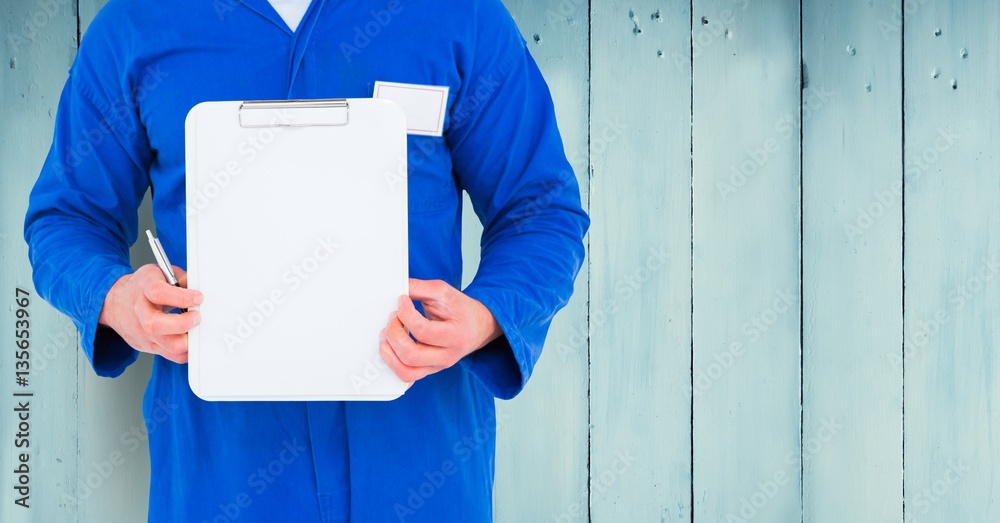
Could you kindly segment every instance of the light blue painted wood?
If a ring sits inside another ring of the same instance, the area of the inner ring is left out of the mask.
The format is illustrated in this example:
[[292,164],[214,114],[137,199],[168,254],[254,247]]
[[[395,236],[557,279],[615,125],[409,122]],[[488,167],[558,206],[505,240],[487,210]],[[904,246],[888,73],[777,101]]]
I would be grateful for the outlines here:
[[[79,521],[144,521],[146,517],[149,492],[149,463],[146,427],[141,410],[142,397],[151,371],[151,358],[145,354],[121,376],[115,379],[98,378],[79,350],[80,421],[78,430],[80,437],[80,467],[77,493],[79,501],[78,515]],[[88,25],[107,0],[80,0],[80,31],[85,36]],[[133,266],[139,266],[152,261],[146,245],[139,241],[131,250]],[[139,214],[141,227],[151,227],[149,194]]]
[[803,503],[806,522],[902,521],[902,369],[899,359],[902,336],[902,214],[901,97],[902,93],[901,32],[882,33],[881,24],[901,14],[899,4],[887,0],[866,4],[811,2],[803,3],[803,56],[808,84],[803,93],[803,350]]
[[112,380],[97,377],[82,356],[80,362],[80,425],[79,520],[84,522],[97,521],[142,521],[146,519],[149,491],[148,433],[141,410],[142,397],[150,372],[150,360],[146,356],[130,367],[125,374]]
[[799,452],[800,420],[799,237],[799,134],[792,124],[800,109],[799,3],[794,1],[740,2],[718,0],[694,2],[693,249],[694,439],[694,520],[719,521],[796,521],[800,519],[800,475],[797,460],[788,458]]
[[[577,280],[574,298],[553,322],[544,352],[526,389],[512,402],[498,402],[498,432],[495,495],[495,517],[498,522],[543,520],[587,507],[587,345],[579,341],[586,328],[586,313],[588,272],[585,266]],[[586,154],[588,113],[586,80],[588,73],[587,32],[588,6],[578,1],[568,10],[555,0],[536,2],[507,0],[506,4],[522,32],[552,91],[564,144],[587,201],[588,165]],[[467,283],[479,261],[479,239],[483,231],[465,197],[464,242]]]
[[691,415],[690,369],[691,314],[690,201],[690,10],[687,2],[642,1],[630,3],[608,1],[593,3],[592,113],[590,151],[593,163],[592,298],[590,305],[592,450],[590,460],[592,521],[690,521]]
[[80,26],[81,35],[83,33],[100,10],[106,4],[108,0],[79,0],[78,3]]
[[[497,521],[796,521],[901,521],[905,485],[906,521],[1000,521],[1000,422],[995,322],[998,306],[998,142],[998,6],[978,2],[841,5],[803,1],[802,58],[807,67],[802,152],[802,245],[799,241],[799,18],[796,3],[716,0],[686,3],[555,0],[506,1],[552,89],[566,148],[586,195],[593,184],[592,273],[582,272],[574,300],[557,318],[534,379],[517,401],[501,403],[495,499]],[[150,367],[145,357],[120,380],[97,379],[79,352],[70,322],[34,298],[35,367],[31,385],[40,392],[32,418],[35,501],[32,511],[14,511],[9,488],[0,492],[0,521],[142,521],[147,507],[148,461],[139,406]],[[51,15],[30,1],[0,5],[0,108],[0,294],[31,283],[20,233],[26,197],[47,149],[57,97],[75,50],[76,9],[59,3]],[[466,209],[466,282],[475,271],[480,229]],[[10,398],[11,357],[0,358],[0,396]],[[80,25],[84,31],[104,0],[81,0]],[[803,296],[802,411],[799,407],[799,293]],[[38,30],[32,41],[15,47],[9,35],[22,35],[26,21]],[[898,185],[901,170],[906,178],[905,246]],[[150,261],[142,243],[133,252],[135,265]],[[13,441],[12,425],[3,419],[0,439]],[[11,323],[0,322],[0,340],[12,339]],[[3,450],[0,466],[12,470],[11,451]],[[905,101],[900,88],[901,53],[905,64]],[[151,226],[147,202],[142,213],[143,227]],[[665,251],[665,266],[649,266]],[[905,163],[899,154],[905,130]]]
[[[587,509],[588,406],[587,402],[588,370],[586,335],[588,274],[585,266],[578,277],[574,296],[569,305],[554,319],[543,354],[526,389],[512,402],[498,402],[498,432],[495,493],[495,517],[498,522],[547,521],[554,517]],[[588,175],[587,145],[588,121],[588,7],[586,2],[506,0],[505,4],[515,19],[552,92],[565,147],[587,201]],[[466,197],[465,206],[464,243],[467,281],[471,279],[479,259],[479,240],[482,230]]]
[[1000,53],[1000,37],[996,22],[1000,17],[1000,6],[994,2],[928,2],[906,12],[904,41],[905,85],[905,136],[906,186],[904,268],[905,286],[905,359],[904,482],[906,521],[1000,521],[1000,358],[996,357],[1000,336],[996,325],[1000,310],[1000,218],[998,214],[1000,159],[1000,71],[996,66]]
[[[63,496],[76,482],[78,462],[77,450],[76,333],[70,321],[47,305],[34,291],[22,230],[27,198],[46,154],[52,134],[53,115],[66,72],[75,53],[76,13],[72,5],[55,4],[46,9],[33,2],[5,2],[0,7],[0,161],[0,311],[0,404],[2,408],[0,415],[0,467],[4,471],[0,498],[0,522],[33,522],[72,521],[76,514],[73,507],[63,502]],[[27,388],[15,385],[16,287],[29,291],[28,322],[30,365]],[[22,451],[28,455],[28,509],[14,504],[21,495],[13,490]],[[18,401],[29,400],[27,439],[20,436]],[[33,392],[32,398],[13,398],[14,392]],[[16,441],[28,441],[29,447],[14,447]]]

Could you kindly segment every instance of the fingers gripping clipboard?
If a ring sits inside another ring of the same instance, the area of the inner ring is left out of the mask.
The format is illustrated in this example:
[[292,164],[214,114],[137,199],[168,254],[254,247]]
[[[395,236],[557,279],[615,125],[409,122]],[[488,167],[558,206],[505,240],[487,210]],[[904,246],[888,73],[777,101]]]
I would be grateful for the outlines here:
[[408,292],[406,125],[403,109],[390,101],[370,99],[204,102],[193,107],[185,121],[188,288],[200,290],[206,298],[198,308],[203,320],[189,334],[189,384],[196,395],[205,400],[391,400],[401,395],[407,388],[379,357],[379,333],[396,307],[398,297]]

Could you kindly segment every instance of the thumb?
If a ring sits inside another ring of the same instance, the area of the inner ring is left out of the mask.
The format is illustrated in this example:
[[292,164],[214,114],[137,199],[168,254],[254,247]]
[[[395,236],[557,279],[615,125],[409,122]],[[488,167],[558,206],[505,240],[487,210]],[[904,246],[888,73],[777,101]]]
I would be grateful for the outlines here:
[[446,282],[439,280],[422,280],[410,278],[409,281],[409,297],[413,300],[422,301],[444,301],[448,292],[452,289]]

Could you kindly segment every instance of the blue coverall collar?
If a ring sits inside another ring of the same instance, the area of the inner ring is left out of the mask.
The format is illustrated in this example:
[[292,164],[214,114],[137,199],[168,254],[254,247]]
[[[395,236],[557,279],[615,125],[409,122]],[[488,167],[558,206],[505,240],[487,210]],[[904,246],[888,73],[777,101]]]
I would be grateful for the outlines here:
[[294,90],[295,80],[303,55],[308,48],[309,41],[316,22],[327,0],[313,0],[299,24],[297,29],[293,32],[273,7],[268,0],[238,0],[245,6],[277,26],[292,37],[291,55],[289,61],[290,68],[289,73],[288,94],[290,98]]
[[273,7],[268,0],[238,0],[245,6],[271,22],[290,35],[296,35],[308,31],[311,27],[310,18],[314,19],[313,12],[321,10],[325,0],[312,0],[310,5],[299,24],[298,28],[294,31],[289,27]]

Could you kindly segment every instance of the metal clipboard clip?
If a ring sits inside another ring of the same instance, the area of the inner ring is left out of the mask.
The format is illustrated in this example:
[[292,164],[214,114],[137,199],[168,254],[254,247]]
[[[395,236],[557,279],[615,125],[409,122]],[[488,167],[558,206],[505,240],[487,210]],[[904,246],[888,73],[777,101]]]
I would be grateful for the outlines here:
[[[319,99],[315,100],[267,100],[242,102],[239,109],[240,126],[244,128],[334,126],[345,126],[349,124],[350,118],[350,107],[347,99]],[[322,111],[311,111],[318,108]]]

